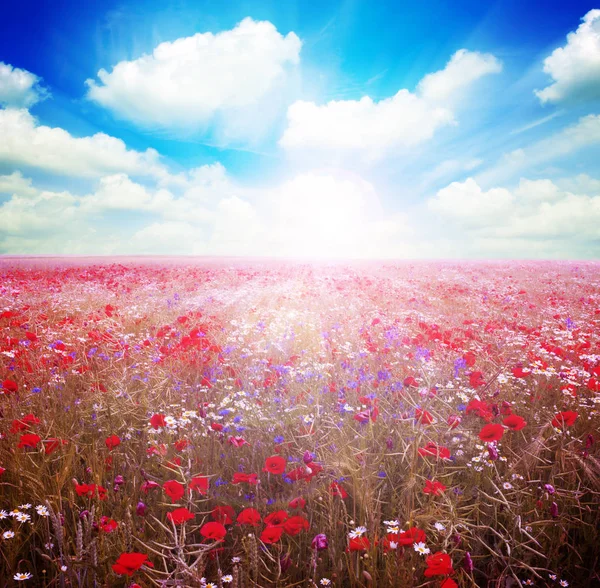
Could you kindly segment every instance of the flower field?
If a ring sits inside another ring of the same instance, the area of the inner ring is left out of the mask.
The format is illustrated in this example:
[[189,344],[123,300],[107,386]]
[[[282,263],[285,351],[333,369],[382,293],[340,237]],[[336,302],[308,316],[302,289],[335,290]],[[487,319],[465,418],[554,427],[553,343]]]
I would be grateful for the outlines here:
[[0,298],[0,586],[68,586],[345,587],[600,586],[600,265],[592,263],[392,263],[333,265],[251,262],[119,259],[109,260],[1,260]]

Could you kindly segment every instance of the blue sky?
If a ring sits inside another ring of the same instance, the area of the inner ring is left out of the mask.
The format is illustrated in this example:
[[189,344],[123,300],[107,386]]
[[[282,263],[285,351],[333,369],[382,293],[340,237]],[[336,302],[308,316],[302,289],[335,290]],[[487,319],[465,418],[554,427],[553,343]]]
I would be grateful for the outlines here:
[[352,2],[58,2],[14,3],[4,8],[0,34],[0,164],[0,254],[137,254],[276,255],[298,257],[384,257],[599,258],[600,242],[600,7],[587,2],[501,2]]

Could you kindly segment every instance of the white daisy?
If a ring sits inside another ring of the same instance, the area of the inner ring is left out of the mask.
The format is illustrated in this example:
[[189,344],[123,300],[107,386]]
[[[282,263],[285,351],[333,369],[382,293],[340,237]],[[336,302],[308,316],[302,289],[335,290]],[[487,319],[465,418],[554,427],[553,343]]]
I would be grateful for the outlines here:
[[438,522],[437,521],[434,525],[435,529],[440,532],[445,530],[446,529],[444,525],[442,523]]
[[358,538],[365,534],[367,530],[366,527],[362,526],[358,526],[348,534],[350,538],[355,539],[353,538]]
[[36,511],[39,516],[49,517],[49,512],[46,506],[42,505],[38,505],[37,507],[36,505]]
[[3,536],[4,539],[10,539],[14,537],[15,535],[15,533],[14,532],[9,530],[10,531],[5,531],[2,536]]
[[24,573],[16,573],[13,577],[14,580],[18,581],[22,581],[30,579],[32,576],[32,574],[28,572]]
[[430,549],[425,546],[427,545],[423,542],[418,542],[420,543],[414,543],[413,546],[415,551],[423,555],[428,554],[430,553]]

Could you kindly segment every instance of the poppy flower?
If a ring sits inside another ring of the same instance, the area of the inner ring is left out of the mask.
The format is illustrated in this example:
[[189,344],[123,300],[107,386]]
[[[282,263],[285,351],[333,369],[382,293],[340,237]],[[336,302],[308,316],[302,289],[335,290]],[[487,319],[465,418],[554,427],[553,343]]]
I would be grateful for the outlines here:
[[429,441],[424,448],[418,448],[419,455],[423,457],[432,456],[442,459],[450,459],[450,452],[447,448],[442,446],[438,446],[433,442]]
[[205,495],[208,493],[209,483],[209,478],[201,476],[197,476],[192,478],[188,485],[189,490],[191,491],[195,489],[201,494]]
[[185,439],[180,439],[174,443],[175,449],[178,451],[182,451],[191,444]]
[[286,462],[284,458],[280,456],[271,456],[266,458],[265,465],[263,471],[276,475],[284,473],[286,468]]
[[261,518],[260,514],[256,509],[252,508],[246,508],[240,512],[237,518],[237,524],[244,525],[257,526],[261,523]]
[[261,532],[260,539],[264,544],[271,544],[279,541],[281,537],[284,529],[280,526],[268,526]]
[[293,509],[300,508],[298,509],[302,509],[305,507],[306,503],[305,499],[301,497],[297,497],[297,498],[291,500],[288,504],[289,508]]
[[160,485],[156,482],[148,480],[146,480],[146,481],[142,483],[141,488],[141,489],[146,495],[151,489],[155,488],[158,488]]
[[13,420],[10,432],[15,433],[19,432],[23,430],[28,430],[31,425],[40,424],[41,420],[30,413],[18,420]]
[[416,527],[411,527],[403,533],[399,533],[398,538],[398,542],[400,545],[407,546],[412,545],[415,543],[426,543],[426,534],[423,530]]
[[61,445],[65,445],[69,442],[56,438],[50,438],[43,441],[45,455],[49,455],[56,451]]
[[165,492],[171,499],[173,503],[178,501],[183,497],[185,490],[184,486],[179,482],[175,480],[171,480],[163,483],[163,488]]
[[76,484],[75,489],[78,496],[94,497],[96,494],[100,500],[106,499],[107,495],[107,489],[99,485],[93,484]]
[[477,371],[470,373],[469,379],[469,383],[471,387],[476,388],[485,385],[485,381],[484,381],[482,372],[478,371]]
[[426,480],[425,488],[423,490],[424,494],[441,495],[448,488],[438,481]]
[[204,537],[208,539],[213,539],[217,541],[222,541],[226,535],[227,531],[225,527],[221,523],[217,522],[208,522],[203,525],[200,529],[200,534]]
[[301,516],[298,515],[288,518],[283,525],[283,528],[286,534],[293,536],[297,535],[303,530],[308,530],[310,527],[309,521]]
[[118,524],[116,521],[105,516],[102,516],[100,520],[99,525],[102,530],[107,533],[111,533],[113,531],[118,528]]
[[440,584],[440,588],[458,588],[458,584],[452,579],[451,578],[447,578]]
[[41,437],[35,434],[22,434],[18,446],[19,448],[30,447],[34,447],[41,441]]
[[171,521],[176,525],[180,525],[189,520],[193,519],[196,516],[186,508],[179,508],[167,513],[167,518]]
[[151,425],[155,430],[166,426],[165,415],[160,413],[156,413],[158,414],[153,414],[151,418],[150,419],[150,423]]
[[229,505],[224,505],[222,506],[218,506],[213,509],[211,513],[211,517],[216,521],[224,525],[228,525],[233,524],[234,519],[236,515],[235,510]]
[[365,535],[360,537],[350,538],[349,540],[348,547],[347,551],[367,551],[370,547],[370,540]]
[[279,510],[269,514],[265,517],[264,521],[266,525],[273,526],[278,526],[283,524],[287,520],[289,516],[287,512],[283,510]]
[[415,412],[415,420],[421,424],[428,425],[434,422],[433,416],[427,411],[417,408]]
[[565,426],[572,426],[578,417],[578,413],[573,411],[566,411],[557,413],[551,423],[553,427],[562,428]]
[[487,422],[493,418],[493,414],[488,406],[486,402],[476,399],[471,399],[469,403],[466,408],[465,413],[468,415],[474,413],[481,418],[484,418]]
[[213,431],[219,432],[223,430],[224,427],[225,426],[219,423],[213,422],[210,426]]
[[316,535],[313,539],[311,543],[311,548],[320,551],[328,548],[328,537],[324,534],[321,533]]
[[18,387],[17,383],[11,380],[7,379],[5,379],[2,383],[2,393],[6,395],[9,395],[18,391]]
[[246,482],[252,485],[257,485],[258,483],[257,474],[255,473],[251,474],[247,474],[239,472],[236,472],[233,477],[232,484],[237,484]]
[[483,441],[488,442],[496,441],[501,439],[504,433],[504,428],[499,424],[487,424],[482,428],[479,434],[479,438]]
[[343,499],[347,498],[348,494],[342,486],[338,483],[334,481],[330,485],[330,490],[333,496],[338,496]]
[[512,414],[503,419],[503,424],[510,429],[514,431],[518,431],[524,428],[528,423],[521,417],[517,415]]
[[449,575],[455,572],[452,566],[452,560],[448,554],[441,552],[437,552],[427,557],[426,562],[427,568],[424,573],[425,577],[430,577],[438,575]]
[[121,442],[119,437],[117,435],[113,435],[106,438],[105,443],[106,447],[110,450],[112,450],[118,446],[119,446]]
[[112,568],[115,573],[122,575],[127,575],[132,576],[134,572],[140,569],[142,565],[146,565],[150,567],[154,567],[152,563],[148,560],[148,556],[144,554],[133,552],[122,553],[119,557],[116,563],[112,564]]
[[459,416],[455,415],[449,415],[447,421],[447,423],[451,429],[454,429],[458,427],[461,423],[461,419]]
[[228,440],[228,442],[236,447],[242,447],[245,445],[250,445],[250,443],[240,436],[230,436]]

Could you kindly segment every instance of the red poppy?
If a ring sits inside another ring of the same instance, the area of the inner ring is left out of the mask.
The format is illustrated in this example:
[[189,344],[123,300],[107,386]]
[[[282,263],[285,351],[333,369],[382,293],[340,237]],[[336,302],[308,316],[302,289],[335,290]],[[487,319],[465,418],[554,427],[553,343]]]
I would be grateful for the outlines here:
[[221,523],[217,522],[209,522],[200,527],[200,534],[204,537],[208,539],[213,539],[217,541],[222,541],[226,535],[227,531],[225,527]]
[[235,510],[229,505],[224,505],[222,506],[218,506],[213,509],[211,513],[212,519],[224,525],[228,525],[233,524],[234,519],[236,516]]
[[476,399],[472,399],[467,406],[465,412],[468,416],[472,411],[478,416],[485,419],[486,421],[490,421],[493,417],[493,414],[489,408],[486,402]]
[[25,434],[20,436],[20,440],[18,446],[19,448],[30,447],[34,447],[41,441],[41,437],[35,434]]
[[120,445],[121,442],[119,437],[116,435],[112,435],[105,439],[105,444],[109,450],[113,450],[115,448]]
[[485,381],[484,381],[482,372],[478,371],[477,371],[470,373],[469,379],[469,383],[471,387],[476,388],[485,385]]
[[160,486],[157,482],[147,480],[141,484],[141,489],[146,495],[151,489],[155,488],[157,488]]
[[29,429],[31,425],[39,424],[42,421],[30,413],[18,420],[13,420],[12,425],[10,431],[12,433],[16,433],[20,431]]
[[128,553],[122,553],[119,557],[116,563],[112,564],[112,568],[115,573],[122,575],[126,574],[127,575],[132,576],[134,572],[140,569],[142,565],[146,565],[150,567],[154,567],[152,563],[148,560],[148,556],[144,554],[133,552]]
[[489,442],[496,441],[501,439],[504,433],[504,428],[499,424],[488,424],[483,426],[479,434],[480,439],[485,442]]
[[219,432],[223,430],[224,427],[225,426],[219,423],[213,422],[210,426],[212,430]]
[[118,524],[116,521],[105,516],[102,516],[99,523],[100,528],[106,533],[110,533],[118,528]]
[[174,444],[176,450],[179,451],[183,451],[184,449],[190,445],[190,444],[186,439],[177,440]]
[[458,588],[458,584],[452,579],[451,578],[447,578],[440,584],[440,588]]
[[43,441],[44,447],[44,451],[46,455],[50,455],[55,451],[62,445],[65,445],[69,442],[56,438],[50,438]]
[[246,508],[240,512],[237,518],[237,524],[244,525],[257,526],[261,523],[261,518],[260,514],[256,509],[252,508]]
[[191,491],[195,489],[201,494],[205,495],[208,493],[209,483],[209,478],[201,476],[193,477],[188,485],[189,490]]
[[173,503],[176,502],[182,498],[185,492],[184,486],[179,482],[175,480],[171,480],[163,483],[163,488],[165,492],[171,499]]
[[455,415],[449,415],[447,421],[447,423],[451,429],[455,429],[459,426],[461,422],[461,418],[459,416]]
[[424,448],[419,448],[418,451],[419,455],[423,457],[430,456],[434,456],[441,459],[450,459],[450,452],[447,448],[442,446],[438,446],[433,442],[429,441]]
[[160,413],[156,413],[158,414],[153,414],[151,418],[150,419],[150,423],[151,425],[155,430],[161,427],[165,427],[166,426],[165,415]]
[[438,495],[442,495],[447,488],[447,487],[438,481],[426,480],[425,489],[422,491],[426,494]]
[[578,417],[578,413],[573,411],[566,411],[557,413],[551,423],[553,427],[562,428],[565,426],[572,426]]
[[271,456],[266,459],[264,469],[262,470],[276,475],[284,473],[286,468],[286,462],[284,458],[280,456]]
[[309,521],[301,516],[298,515],[288,518],[283,525],[283,528],[286,534],[293,536],[297,535],[303,530],[308,530],[310,527]]
[[300,508],[298,509],[302,509],[306,506],[306,501],[301,497],[297,497],[289,502],[288,504],[289,508],[293,509]]
[[455,572],[452,566],[452,560],[448,554],[441,552],[437,552],[427,557],[426,561],[427,567],[424,573],[425,577],[430,577],[438,575],[449,575]]
[[517,415],[512,414],[503,419],[503,424],[510,429],[514,431],[518,431],[524,428],[528,423],[521,417]]
[[80,496],[94,497],[94,495],[97,495],[99,499],[104,500],[107,496],[107,489],[99,485],[93,484],[76,484],[75,487],[76,493]]
[[193,519],[196,516],[186,508],[179,508],[167,513],[167,518],[171,521],[176,525],[180,525],[189,520]]
[[283,532],[283,528],[280,526],[268,526],[261,532],[260,539],[264,544],[271,544],[279,541]]
[[250,445],[248,441],[246,441],[243,437],[239,436],[230,436],[228,440],[228,442],[236,447],[242,447],[245,445]]
[[342,486],[338,483],[334,481],[330,485],[330,490],[333,496],[338,496],[343,499],[347,498],[348,494]]
[[283,510],[279,510],[269,514],[265,517],[264,521],[266,525],[272,526],[276,526],[281,525],[287,520],[289,516],[287,512]]
[[426,542],[426,534],[423,530],[416,527],[411,527],[404,532],[398,534],[398,540],[399,544],[405,546],[412,545],[415,543]]
[[2,382],[2,393],[6,395],[9,395],[18,391],[18,386],[14,381],[7,379]]
[[361,536],[363,537],[350,538],[348,545],[348,551],[367,551],[370,547],[370,542],[367,536]]
[[428,425],[434,422],[433,416],[427,411],[417,408],[415,412],[415,418],[417,422],[426,425]]
[[251,474],[247,474],[239,472],[236,472],[233,477],[232,484],[237,484],[246,482],[252,485],[258,484],[257,474],[255,473]]

